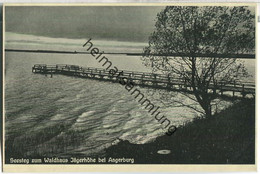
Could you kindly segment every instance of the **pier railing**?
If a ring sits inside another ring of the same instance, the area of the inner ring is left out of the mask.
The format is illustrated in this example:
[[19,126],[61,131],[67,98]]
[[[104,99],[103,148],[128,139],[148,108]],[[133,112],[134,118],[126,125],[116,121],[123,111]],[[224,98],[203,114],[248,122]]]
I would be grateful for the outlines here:
[[[175,77],[171,75],[159,74],[144,72],[130,71],[124,70],[120,76],[120,78],[124,78],[128,81],[132,81],[136,85],[147,87],[156,88],[179,91],[186,91],[188,92],[192,90],[191,85],[184,79]],[[46,74],[50,74],[52,78],[53,74],[60,74],[85,78],[89,78],[99,80],[107,81],[111,81],[115,82],[117,79],[117,77],[112,75],[109,71],[101,68],[83,67],[75,65],[60,64],[54,65],[39,64],[35,64],[32,68],[32,72],[37,73]],[[224,92],[231,92],[234,97],[238,93],[243,97],[249,94],[255,95],[255,82],[246,81],[248,82],[235,81],[231,82],[220,81],[214,84],[210,83],[207,90],[213,93],[223,95]]]

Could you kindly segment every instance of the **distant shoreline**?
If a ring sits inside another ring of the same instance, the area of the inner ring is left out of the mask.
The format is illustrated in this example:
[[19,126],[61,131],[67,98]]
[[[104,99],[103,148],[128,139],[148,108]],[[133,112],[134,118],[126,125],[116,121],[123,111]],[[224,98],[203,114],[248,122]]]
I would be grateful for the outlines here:
[[[229,58],[248,59],[255,59],[255,54],[237,54],[239,55],[233,54],[228,55],[220,54],[197,54],[193,55],[196,57],[211,58]],[[90,52],[70,51],[65,51],[47,50],[33,50],[15,49],[5,49],[6,52],[20,52],[39,53],[48,53],[67,54],[91,54]],[[131,56],[144,56],[144,53],[129,53],[117,52],[119,53],[111,52],[107,52],[104,54],[117,54]],[[180,53],[178,54],[155,54],[152,56],[177,56],[175,57],[182,56],[189,56],[188,54],[184,53]]]

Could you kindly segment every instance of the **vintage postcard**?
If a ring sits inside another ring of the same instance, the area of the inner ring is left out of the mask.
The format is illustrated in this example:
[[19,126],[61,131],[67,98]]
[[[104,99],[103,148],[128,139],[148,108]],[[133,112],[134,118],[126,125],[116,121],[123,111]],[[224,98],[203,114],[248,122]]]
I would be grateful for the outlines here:
[[256,4],[251,3],[237,4],[213,4],[177,4],[172,3],[144,4],[3,4],[3,101],[4,105],[3,112],[3,172],[17,172],[58,171],[62,172],[83,171],[205,171],[256,171],[256,116],[255,112],[256,86]]

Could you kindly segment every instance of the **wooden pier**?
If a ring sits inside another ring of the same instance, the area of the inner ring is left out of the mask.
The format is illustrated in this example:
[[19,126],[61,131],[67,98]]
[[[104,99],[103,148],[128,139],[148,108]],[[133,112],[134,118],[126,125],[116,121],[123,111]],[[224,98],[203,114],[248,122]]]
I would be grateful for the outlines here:
[[[185,80],[181,79],[168,75],[151,73],[130,71],[124,71],[120,76],[122,79],[123,77],[129,81],[131,81],[136,85],[144,87],[156,88],[161,89],[165,89],[173,91],[184,91],[191,92],[191,87]],[[117,75],[114,76],[110,74],[108,70],[98,68],[82,67],[75,65],[67,65],[63,64],[51,65],[41,64],[37,64],[32,67],[32,73],[49,74],[51,75],[51,77],[55,74],[59,74],[71,76],[75,76],[85,78],[107,81],[117,82]],[[255,96],[255,82],[237,82],[235,81],[231,83],[219,82],[216,84],[210,84],[208,88],[209,92],[221,95],[225,95],[222,93],[227,92],[232,93],[233,97],[238,94],[243,97],[250,95]],[[117,71],[121,72],[122,70]]]

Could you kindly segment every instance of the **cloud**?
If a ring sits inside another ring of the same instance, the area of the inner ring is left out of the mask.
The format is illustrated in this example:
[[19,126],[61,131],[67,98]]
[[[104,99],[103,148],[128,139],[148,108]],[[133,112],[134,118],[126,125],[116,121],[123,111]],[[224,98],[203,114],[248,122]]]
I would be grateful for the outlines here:
[[85,38],[108,39],[117,40],[140,41],[147,41],[150,34],[153,31],[157,13],[161,11],[164,7],[138,7],[132,6],[128,7],[120,6],[104,6],[72,7],[63,7],[45,6],[41,7],[11,6],[6,8],[6,31],[19,33],[30,34],[54,37],[79,38]]

